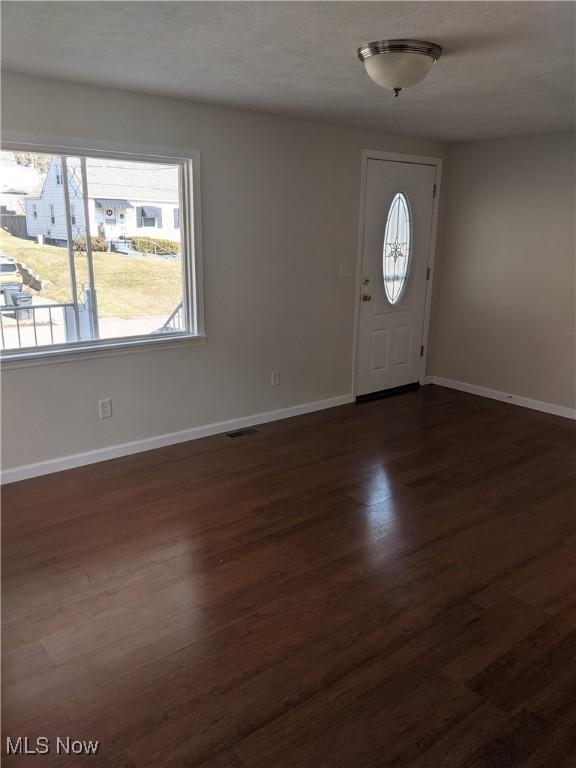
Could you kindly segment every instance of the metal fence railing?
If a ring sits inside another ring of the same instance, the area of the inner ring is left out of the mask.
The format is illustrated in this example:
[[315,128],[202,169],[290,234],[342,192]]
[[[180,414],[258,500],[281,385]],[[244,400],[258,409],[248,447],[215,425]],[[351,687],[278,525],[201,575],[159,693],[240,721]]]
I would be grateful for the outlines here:
[[[0,350],[8,352],[14,350],[65,344],[94,337],[88,326],[87,304],[82,303],[77,306],[73,303],[53,304],[30,304],[20,306],[6,305],[0,306]],[[153,331],[154,334],[165,334],[185,331],[185,322],[183,305],[181,301],[172,312],[162,326]]]
[[185,330],[184,329],[183,303],[181,301],[170,315],[164,324],[155,333],[168,333]]
[[74,303],[66,304],[32,304],[21,306],[0,306],[0,349],[7,351],[20,348],[42,346],[66,343],[67,339],[67,314],[69,326],[69,318],[75,311]]

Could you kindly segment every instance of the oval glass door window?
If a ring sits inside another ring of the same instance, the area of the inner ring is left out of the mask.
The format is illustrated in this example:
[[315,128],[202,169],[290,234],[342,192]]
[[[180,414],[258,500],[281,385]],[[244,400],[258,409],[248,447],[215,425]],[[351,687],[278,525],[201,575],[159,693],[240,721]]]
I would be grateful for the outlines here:
[[387,217],[383,249],[383,278],[385,293],[388,300],[392,305],[397,304],[404,292],[409,272],[411,251],[411,224],[409,204],[405,195],[399,191],[393,198]]

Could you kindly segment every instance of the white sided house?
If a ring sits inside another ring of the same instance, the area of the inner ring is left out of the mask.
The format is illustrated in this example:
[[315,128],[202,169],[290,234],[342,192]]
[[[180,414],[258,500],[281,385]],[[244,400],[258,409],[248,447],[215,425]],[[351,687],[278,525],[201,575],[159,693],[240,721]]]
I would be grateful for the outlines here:
[[[110,243],[136,237],[150,237],[180,241],[178,181],[178,169],[173,166],[130,162],[119,160],[88,158],[87,163],[87,204],[91,237],[102,236]],[[66,245],[68,238],[65,205],[64,181],[60,157],[55,155],[43,180],[25,199],[26,222],[28,236],[56,245]],[[79,165],[68,167],[72,237],[85,233],[83,199]]]

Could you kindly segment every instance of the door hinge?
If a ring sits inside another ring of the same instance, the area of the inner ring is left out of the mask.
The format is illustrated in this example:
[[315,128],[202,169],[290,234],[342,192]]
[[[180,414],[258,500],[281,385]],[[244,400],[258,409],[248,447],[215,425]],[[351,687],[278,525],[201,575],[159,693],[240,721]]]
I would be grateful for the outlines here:
[[422,358],[424,355],[424,345],[422,345],[420,349],[420,357]]
[[430,276],[431,272],[430,267],[427,268],[426,276],[426,280],[428,281],[430,280]]
[[437,187],[436,182],[433,186],[433,200],[436,196],[437,192]]

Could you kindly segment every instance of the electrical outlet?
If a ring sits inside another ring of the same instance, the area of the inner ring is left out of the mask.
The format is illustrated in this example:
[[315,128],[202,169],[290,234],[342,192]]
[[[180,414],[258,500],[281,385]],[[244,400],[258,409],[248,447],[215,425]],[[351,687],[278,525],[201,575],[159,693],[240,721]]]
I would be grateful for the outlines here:
[[272,387],[276,387],[280,385],[280,371],[276,369],[271,371],[271,385]]
[[110,397],[105,399],[99,400],[99,414],[101,419],[108,418],[112,416],[112,405]]

